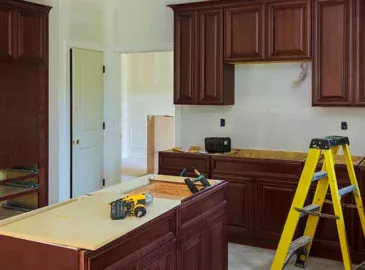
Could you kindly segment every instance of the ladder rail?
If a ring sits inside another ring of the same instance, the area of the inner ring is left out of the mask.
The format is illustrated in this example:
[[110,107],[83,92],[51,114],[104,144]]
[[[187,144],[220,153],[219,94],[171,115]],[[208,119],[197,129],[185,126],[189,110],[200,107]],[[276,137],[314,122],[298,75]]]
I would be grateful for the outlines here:
[[337,229],[339,237],[343,260],[345,270],[352,270],[352,265],[349,248],[345,225],[343,212],[341,204],[341,198],[339,192],[335,171],[335,167],[333,155],[330,151],[324,151],[326,164],[330,186],[335,215],[339,216],[341,218],[337,220],[336,219]]
[[358,184],[357,180],[356,175],[351,157],[350,150],[348,145],[344,145],[343,147],[344,157],[345,155],[346,166],[349,173],[349,179],[350,177],[351,184],[356,186],[356,191],[354,194],[355,199],[355,203],[357,207],[358,212],[363,233],[365,238],[365,215],[363,203],[360,190]]
[[312,182],[311,180],[313,175],[315,171],[320,157],[321,151],[320,149],[310,149],[307,160],[303,169],[303,171],[299,181],[299,184],[292,203],[284,228],[273,263],[272,262],[271,270],[283,269],[286,257],[296,230],[291,228],[296,228],[299,222],[300,217],[301,213],[293,209],[296,208],[303,208],[308,193]]
[[[329,184],[328,175],[327,177],[318,182],[315,194],[313,200],[312,204],[315,204],[320,206],[320,208],[317,212],[322,212],[322,210],[326,197],[329,188]],[[318,216],[309,216],[305,227],[304,234],[314,239],[316,230],[317,229],[320,217]],[[307,254],[305,255],[301,255],[299,259],[302,263],[302,266],[306,266],[308,259],[312,246],[312,242],[308,244],[307,243],[306,249],[307,247]],[[336,157],[337,155],[339,150],[339,146],[336,146],[331,149],[332,156]],[[322,171],[326,171],[327,169],[327,165],[325,161],[322,166]]]

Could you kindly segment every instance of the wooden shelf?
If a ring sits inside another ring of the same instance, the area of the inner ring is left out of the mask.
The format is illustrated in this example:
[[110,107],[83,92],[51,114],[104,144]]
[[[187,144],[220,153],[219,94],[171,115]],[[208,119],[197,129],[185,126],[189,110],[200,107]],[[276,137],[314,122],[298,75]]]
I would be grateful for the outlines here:
[[38,192],[38,188],[22,188],[18,187],[6,186],[2,185],[1,187],[0,185],[0,202],[3,201],[13,198],[22,196],[37,192]]
[[25,213],[22,211],[14,210],[12,209],[2,208],[0,205],[0,221],[5,219],[19,215]]
[[0,185],[2,185],[12,182],[21,181],[36,178],[34,177],[38,177],[39,174],[37,173],[31,173],[24,175],[8,179],[2,180],[0,180]]

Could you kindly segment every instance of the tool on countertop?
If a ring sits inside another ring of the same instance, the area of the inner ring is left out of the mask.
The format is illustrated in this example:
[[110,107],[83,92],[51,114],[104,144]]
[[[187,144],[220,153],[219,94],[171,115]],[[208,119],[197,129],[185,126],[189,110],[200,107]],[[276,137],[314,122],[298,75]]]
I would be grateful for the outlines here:
[[199,177],[193,179],[187,178],[184,179],[185,182],[189,188],[192,193],[194,194],[198,192],[200,191],[199,190],[196,186],[195,183],[197,182],[201,182],[201,183],[204,187],[204,188],[200,190],[201,191],[205,189],[206,188],[211,186],[209,182],[206,177],[193,167],[186,167],[188,168],[184,168],[180,175],[181,178],[187,170],[189,168],[193,169],[194,173]]
[[142,217],[146,215],[147,211],[146,206],[151,204],[153,201],[153,196],[148,193],[138,193],[140,194],[131,195],[117,200],[110,203],[111,207],[111,214],[110,212],[111,219],[116,220],[124,219],[128,215],[133,215],[133,214],[137,217]]
[[231,150],[231,139],[228,137],[221,138],[219,137],[207,137],[209,138],[205,138],[205,150],[209,153],[229,153]]
[[[336,221],[344,265],[345,270],[353,269],[348,244],[341,201],[342,197],[350,193],[354,196],[355,203],[354,208],[357,208],[363,234],[365,235],[365,215],[364,208],[349,149],[349,141],[348,137],[334,136],[329,136],[323,138],[311,140],[310,148],[294,199],[285,225],[271,269],[274,270],[279,270],[283,269],[294,254],[297,254],[296,266],[302,268],[306,266],[319,220],[319,218],[333,219]],[[335,169],[335,162],[340,146],[342,147],[351,184],[350,186],[340,189],[338,187]],[[334,210],[335,215],[322,214],[322,207],[326,200],[326,195],[329,188],[331,193]],[[307,223],[304,231],[304,235],[292,241],[300,218],[308,216]],[[318,181],[317,187],[312,204],[304,207],[311,184]],[[321,171],[315,172],[322,150],[324,153],[324,163]],[[356,270],[365,269],[365,262],[356,268]]]

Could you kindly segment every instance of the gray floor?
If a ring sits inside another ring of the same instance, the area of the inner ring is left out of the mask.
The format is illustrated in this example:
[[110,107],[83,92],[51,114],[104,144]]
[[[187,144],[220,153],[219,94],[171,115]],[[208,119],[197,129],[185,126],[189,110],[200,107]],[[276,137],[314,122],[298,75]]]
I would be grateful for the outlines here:
[[[228,254],[229,264],[229,270],[269,270],[275,253],[275,251],[262,249],[253,247],[234,244],[229,243],[229,250]],[[310,258],[307,265],[306,270],[322,270],[326,269],[337,270],[344,269],[342,263],[333,261],[315,258]],[[287,265],[286,270],[296,270],[301,269],[294,266],[294,257],[291,262]]]

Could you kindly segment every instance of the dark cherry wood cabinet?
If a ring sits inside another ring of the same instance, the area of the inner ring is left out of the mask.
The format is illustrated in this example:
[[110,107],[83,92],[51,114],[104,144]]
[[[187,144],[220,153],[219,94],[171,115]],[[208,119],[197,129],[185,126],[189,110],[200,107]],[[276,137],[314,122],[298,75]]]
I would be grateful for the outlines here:
[[353,81],[352,77],[353,73],[353,32],[354,0],[313,0],[313,71],[312,102],[314,106],[322,105],[335,106],[337,105],[344,106],[351,106],[353,103]]
[[12,55],[13,39],[12,34],[12,25],[14,24],[13,13],[14,13],[10,8],[5,5],[0,4],[0,61],[3,60],[10,60]]
[[181,9],[177,7],[171,6],[174,10],[175,16],[175,35],[174,33],[175,48],[174,79],[175,77],[174,96],[174,104],[224,105],[234,105],[234,66],[229,64],[224,63],[223,48],[223,7],[193,7]]
[[[228,227],[228,238],[229,242],[271,249],[276,249],[293,200],[304,164],[306,153],[295,155],[295,159],[276,159],[266,159],[217,155],[175,153],[167,151],[162,151],[159,156],[163,161],[164,166],[160,167],[160,171],[169,172],[179,172],[173,168],[177,168],[181,162],[182,167],[200,165],[204,170],[208,170],[211,179],[221,179],[229,182]],[[311,254],[316,257],[338,260],[342,259],[336,224],[334,220],[321,219],[319,223]],[[356,209],[347,206],[343,207],[349,245],[353,262],[357,263],[362,261],[365,254],[365,245]],[[340,188],[351,185],[342,157],[336,160],[336,174]],[[365,161],[358,167],[363,157],[352,157],[363,198],[365,198]],[[299,221],[295,236],[299,238],[305,231],[306,217]],[[307,197],[307,205],[312,203],[316,186],[314,183]],[[333,214],[333,204],[325,203],[323,213]],[[354,204],[353,199],[350,194],[343,197],[342,202],[346,204]],[[198,158],[211,161],[209,167],[203,163],[197,164]],[[321,165],[316,170],[321,171]]]
[[[254,224],[254,234],[256,239],[266,242],[265,248],[276,249],[278,244],[295,194],[298,182],[298,178],[294,179],[289,179],[274,177],[274,178],[266,176],[267,177],[258,177],[256,180],[256,190]],[[301,228],[300,223],[296,232],[296,237],[300,236]]]
[[224,40],[225,48],[225,61],[232,62],[263,61],[265,57],[265,35],[264,37],[265,29],[265,2],[244,3],[231,7],[225,7],[225,36]]
[[222,181],[209,189],[185,198],[178,206],[140,226],[109,243],[95,250],[87,250],[26,240],[0,235],[0,260],[4,269],[21,270],[27,265],[29,269],[78,270],[114,269],[131,270],[228,270],[227,214],[228,184]]
[[178,250],[177,254],[178,266],[177,270],[200,270],[205,269],[206,260],[205,253],[205,247],[206,243],[205,238],[205,230],[200,230],[187,235],[178,240]]
[[174,30],[175,34],[174,63],[174,104],[197,104],[197,63],[196,65],[197,57],[196,35],[197,21],[197,10],[188,10],[184,11],[175,12],[175,23]]
[[266,33],[267,37],[266,44],[266,60],[293,60],[297,59],[302,60],[306,58],[310,60],[311,54],[311,0],[300,0],[272,2],[267,2],[267,8]]
[[354,14],[356,18],[356,30],[355,34],[356,38],[354,64],[355,62],[355,96],[354,98],[355,106],[365,106],[365,65],[364,67],[365,59],[365,2],[361,0],[356,0],[356,7],[355,9],[356,13]]
[[[221,211],[208,220],[207,221],[207,228],[206,232],[207,232],[206,238],[207,252],[206,256],[207,260],[207,269],[216,270],[228,270],[228,246],[226,245],[227,241],[227,218],[226,211]],[[222,248],[216,248],[217,246]]]
[[199,16],[198,45],[199,43],[198,62],[198,104],[210,104],[214,105],[218,104],[225,105],[230,105],[234,104],[234,66],[229,64],[224,63],[223,50],[223,8],[209,8],[207,9],[200,9],[198,12]]
[[[48,30],[48,15],[51,7],[17,0],[1,0],[0,5],[0,80],[1,84],[0,95],[0,121],[2,128],[0,139],[0,170],[8,171],[15,168],[34,169],[35,176],[31,173],[27,176],[23,175],[21,180],[27,182],[36,178],[38,186],[36,190],[32,191],[38,199],[38,207],[48,206],[48,71]],[[0,190],[12,182],[19,181],[18,177],[11,179],[6,177],[0,183]],[[1,191],[0,202],[6,201]],[[24,196],[24,191],[20,191],[18,197]]]

